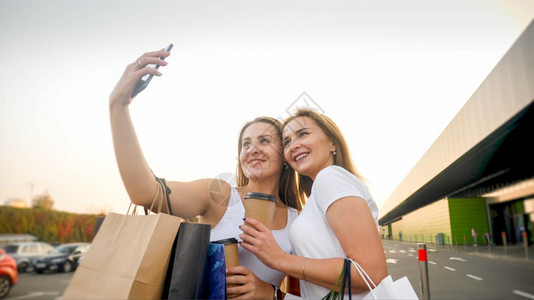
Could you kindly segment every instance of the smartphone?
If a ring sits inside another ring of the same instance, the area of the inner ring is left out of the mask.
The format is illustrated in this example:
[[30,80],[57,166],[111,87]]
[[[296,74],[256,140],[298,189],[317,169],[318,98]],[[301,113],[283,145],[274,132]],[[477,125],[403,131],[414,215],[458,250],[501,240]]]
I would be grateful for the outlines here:
[[[153,74],[146,74],[139,80],[131,96],[132,98],[145,89],[153,77]],[[148,67],[155,67],[153,68],[159,69],[160,65],[154,64],[149,64]],[[172,43],[167,46],[166,51],[170,51],[172,49],[173,45]],[[161,60],[164,60],[164,57],[160,57]]]

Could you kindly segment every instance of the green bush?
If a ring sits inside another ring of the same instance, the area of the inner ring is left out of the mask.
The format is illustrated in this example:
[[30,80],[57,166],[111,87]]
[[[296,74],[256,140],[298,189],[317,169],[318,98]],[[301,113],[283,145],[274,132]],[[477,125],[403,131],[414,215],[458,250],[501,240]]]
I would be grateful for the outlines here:
[[94,238],[94,231],[97,218],[102,215],[79,214],[34,208],[29,209],[0,206],[0,233],[5,234],[30,234],[36,236],[38,240],[50,243],[89,242]]

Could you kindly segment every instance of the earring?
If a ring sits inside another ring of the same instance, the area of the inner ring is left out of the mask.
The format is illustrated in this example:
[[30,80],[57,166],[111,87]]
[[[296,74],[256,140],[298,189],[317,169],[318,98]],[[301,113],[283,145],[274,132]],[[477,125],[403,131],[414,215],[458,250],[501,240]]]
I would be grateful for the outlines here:
[[288,166],[286,162],[283,163],[283,168],[284,170],[288,168]]
[[336,151],[334,151],[332,152],[333,156],[336,156],[337,152],[336,154]]

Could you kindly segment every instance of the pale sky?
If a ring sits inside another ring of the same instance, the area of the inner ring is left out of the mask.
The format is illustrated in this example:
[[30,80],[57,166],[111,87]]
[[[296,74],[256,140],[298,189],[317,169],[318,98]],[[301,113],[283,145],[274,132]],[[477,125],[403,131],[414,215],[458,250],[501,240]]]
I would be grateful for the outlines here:
[[147,160],[156,174],[169,180],[187,181],[235,172],[238,132],[245,122],[263,114],[282,119],[288,115],[286,110],[305,92],[343,131],[358,169],[368,180],[371,191],[380,206],[408,173],[500,60],[534,17],[534,0],[364,1],[197,1],[94,1],[64,0],[34,1],[0,0],[0,205],[11,198],[28,198],[47,191],[55,201],[55,210],[85,213],[105,211],[126,212],[129,200],[119,176],[113,152],[109,122],[108,97],[127,64],[134,62],[142,53],[159,49],[174,43],[168,66],[160,69],[164,76],[153,80],[131,105],[131,113]]

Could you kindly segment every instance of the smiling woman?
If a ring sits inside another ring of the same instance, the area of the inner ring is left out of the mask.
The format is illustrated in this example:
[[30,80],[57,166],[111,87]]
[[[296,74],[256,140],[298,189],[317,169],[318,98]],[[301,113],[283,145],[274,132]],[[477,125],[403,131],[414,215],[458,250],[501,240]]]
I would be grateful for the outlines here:
[[[290,240],[296,254],[288,254],[281,251],[267,227],[256,220],[247,218],[242,229],[243,247],[253,253],[268,266],[292,276],[301,279],[300,285],[301,295],[305,298],[320,299],[334,289],[345,258],[353,259],[367,271],[372,281],[377,285],[387,276],[387,269],[385,256],[378,229],[378,209],[373,198],[353,166],[344,137],[338,127],[329,117],[314,110],[300,108],[284,122],[283,138],[284,156],[290,166],[298,173],[299,191],[309,196],[305,206],[290,229]],[[353,297],[358,298],[365,296],[369,290],[368,286],[359,275],[351,278]]]
[[[139,80],[148,74],[163,75],[153,65],[166,66],[170,63],[162,60],[171,54],[163,49],[143,54],[127,66],[121,78],[110,95],[109,104],[112,134],[116,160],[123,183],[132,203],[153,210],[152,203],[161,199],[162,193],[155,193],[163,186],[168,195],[168,207],[161,209],[165,213],[171,213],[183,219],[197,218],[200,223],[211,225],[210,241],[239,238],[239,228],[245,215],[245,195],[250,192],[258,192],[272,194],[276,201],[277,214],[272,216],[272,223],[278,241],[288,254],[292,251],[286,230],[295,218],[300,207],[294,181],[285,179],[290,175],[288,171],[282,168],[281,124],[278,120],[268,117],[259,117],[245,124],[241,130],[238,142],[238,161],[235,187],[220,179],[200,179],[188,182],[167,180],[154,176],[141,148],[130,114],[131,101],[140,101],[132,97],[132,93]],[[228,294],[234,294],[256,298],[272,298],[274,286],[278,288],[286,274],[268,268],[253,255],[239,247],[239,256],[240,266],[229,267],[227,272]],[[174,138],[186,144],[185,139]],[[177,136],[181,132],[172,132],[173,136]]]
[[[48,190],[55,200],[55,209],[81,213],[100,209],[124,213],[127,197],[114,164],[105,99],[126,64],[133,63],[144,48],[165,46],[173,39],[178,55],[170,61],[180,66],[166,71],[163,80],[153,80],[142,96],[150,101],[136,104],[136,111],[132,111],[145,152],[153,168],[169,177],[187,180],[233,171],[235,166],[234,136],[245,116],[268,115],[286,117],[286,108],[305,90],[341,125],[352,148],[358,150],[358,165],[372,184],[377,203],[385,199],[440,133],[534,16],[534,2],[530,0],[498,1],[459,0],[445,1],[355,1],[339,0],[319,2],[250,1],[162,1],[157,7],[140,0],[110,2],[102,0],[86,2],[52,0],[48,1],[1,1],[0,27],[10,29],[2,31],[0,82],[0,202],[12,197],[23,198],[31,204],[30,183],[39,183],[36,193]],[[186,147],[171,137],[168,148],[159,146],[164,136],[156,133],[163,128],[189,127],[192,123],[197,128],[180,136],[194,142],[195,147]],[[173,158],[193,157],[202,149],[211,149],[215,143],[220,150],[203,160],[203,168],[194,160]],[[359,148],[359,140],[374,141],[373,149]],[[390,147],[400,143],[409,143],[411,147]],[[216,138],[206,139],[214,129]],[[199,114],[206,121],[197,123]],[[182,109],[186,100],[189,110]]]

